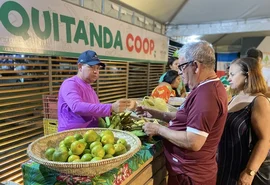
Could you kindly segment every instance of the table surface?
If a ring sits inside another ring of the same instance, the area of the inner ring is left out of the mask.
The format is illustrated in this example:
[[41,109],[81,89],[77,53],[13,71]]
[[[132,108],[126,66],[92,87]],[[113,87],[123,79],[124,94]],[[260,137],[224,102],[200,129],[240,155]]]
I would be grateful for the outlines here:
[[99,185],[106,185],[110,184],[117,185],[124,184],[142,168],[146,164],[153,159],[153,157],[159,154],[163,151],[163,146],[161,140],[157,141],[150,142],[142,142],[142,147],[135,155],[118,167],[111,170],[103,174],[91,177],[87,176],[76,176],[65,174],[60,173],[54,170],[50,169],[43,165],[37,163],[30,160],[22,165],[22,168],[24,184],[28,185],[62,185],[66,184],[71,185],[75,184],[92,185],[98,184]]

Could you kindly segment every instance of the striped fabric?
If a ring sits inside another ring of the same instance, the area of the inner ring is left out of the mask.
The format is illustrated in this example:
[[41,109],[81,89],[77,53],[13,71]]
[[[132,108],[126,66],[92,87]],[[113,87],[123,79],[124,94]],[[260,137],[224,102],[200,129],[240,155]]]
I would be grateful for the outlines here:
[[251,113],[250,109],[253,103],[250,103],[249,105],[239,111],[228,113],[227,121],[224,130],[220,143],[218,153],[218,172],[217,185],[236,185],[240,174],[245,168],[249,158],[248,155],[249,151],[248,144],[249,139],[248,130],[248,126],[251,122],[250,117],[251,119]]

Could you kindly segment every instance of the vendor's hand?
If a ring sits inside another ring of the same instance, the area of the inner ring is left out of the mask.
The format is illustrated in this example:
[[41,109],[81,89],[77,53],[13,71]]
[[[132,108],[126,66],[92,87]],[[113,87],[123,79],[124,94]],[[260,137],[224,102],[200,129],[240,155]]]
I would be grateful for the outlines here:
[[130,111],[134,111],[135,110],[137,106],[137,102],[136,101],[131,99],[126,99],[130,102],[127,103],[127,108],[126,109]]
[[151,118],[152,116],[148,111],[148,109],[146,107],[142,106],[137,106],[136,111],[135,109],[136,114],[140,116],[147,117]]
[[254,178],[254,176],[250,176],[249,173],[248,175],[245,169],[240,175],[239,179],[237,184],[240,185],[251,185]]
[[142,127],[145,133],[149,136],[151,136],[158,135],[160,127],[162,126],[156,123],[146,122],[148,123],[145,123],[143,127]]
[[123,112],[127,110],[135,110],[136,106],[136,102],[135,100],[127,99],[120,99],[118,100],[114,103],[112,105],[112,111],[117,112]]

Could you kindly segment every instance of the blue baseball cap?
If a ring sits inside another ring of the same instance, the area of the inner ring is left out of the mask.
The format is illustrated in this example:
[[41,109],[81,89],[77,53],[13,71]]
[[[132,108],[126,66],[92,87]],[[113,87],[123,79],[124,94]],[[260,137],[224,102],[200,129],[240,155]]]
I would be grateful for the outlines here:
[[96,53],[97,52],[95,52],[91,50],[88,50],[80,54],[79,58],[78,59],[78,63],[87,64],[90,66],[98,65],[102,65],[100,66],[105,67],[105,64],[100,61]]

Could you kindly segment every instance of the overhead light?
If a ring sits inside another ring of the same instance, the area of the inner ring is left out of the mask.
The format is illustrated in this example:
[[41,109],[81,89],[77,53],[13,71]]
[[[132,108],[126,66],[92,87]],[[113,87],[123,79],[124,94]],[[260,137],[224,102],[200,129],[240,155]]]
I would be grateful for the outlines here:
[[161,25],[157,23],[155,23],[155,27],[159,29],[161,29]]
[[138,15],[138,19],[140,22],[144,22],[144,17],[139,17]]
[[128,12],[122,9],[121,10],[121,14],[122,14],[126,15],[127,13]]
[[190,36],[184,36],[176,37],[175,39],[179,42],[185,44],[191,42],[195,42],[200,40],[201,36],[197,35],[192,35]]
[[199,41],[201,37],[202,36],[196,35],[190,35],[192,36],[188,36],[188,41],[191,42]]
[[119,11],[119,6],[112,3],[111,5],[112,9],[117,10],[115,11]]

